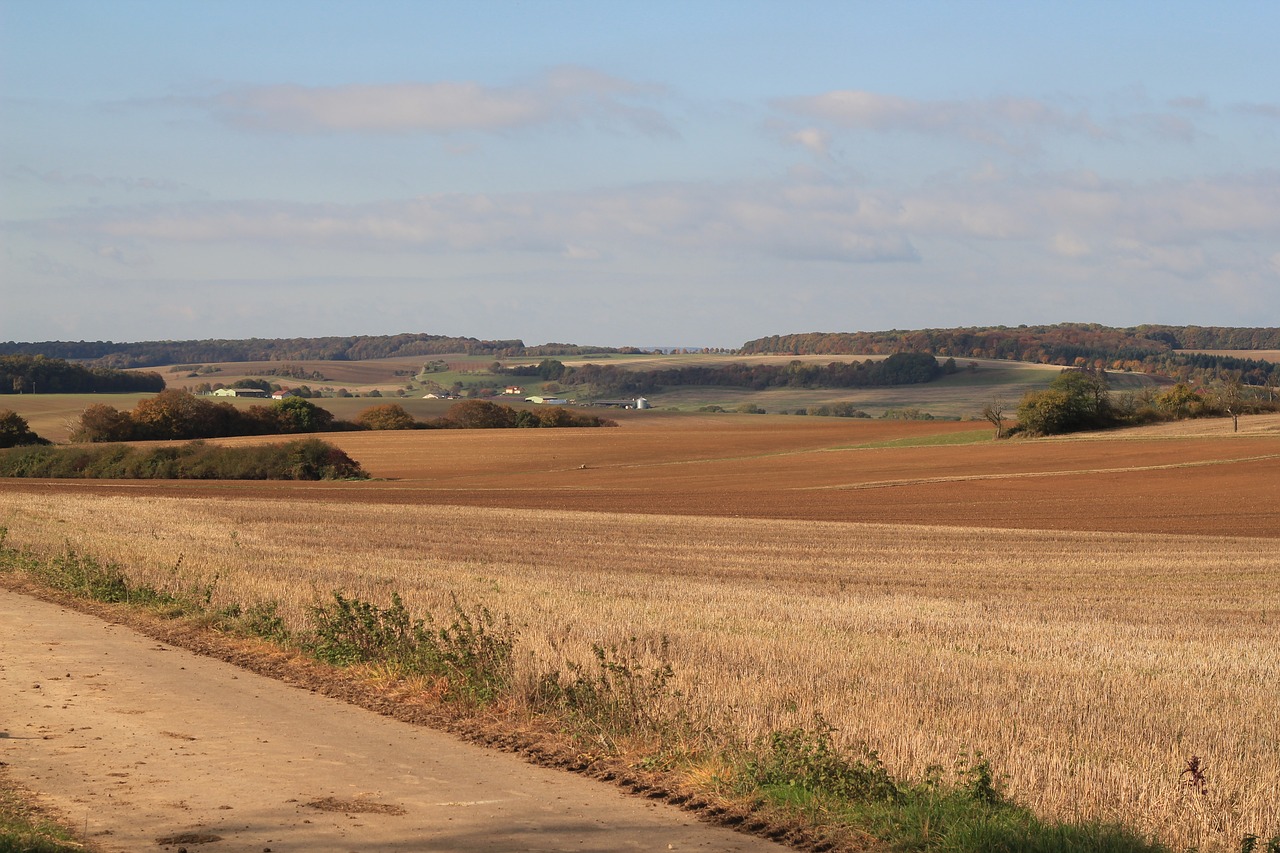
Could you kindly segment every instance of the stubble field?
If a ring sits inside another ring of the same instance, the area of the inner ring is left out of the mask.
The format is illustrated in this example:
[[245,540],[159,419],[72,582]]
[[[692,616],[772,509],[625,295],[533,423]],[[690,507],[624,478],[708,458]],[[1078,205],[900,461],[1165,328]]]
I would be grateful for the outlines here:
[[[413,609],[440,611],[453,595],[511,616],[520,633],[519,678],[532,685],[541,672],[591,660],[591,645],[670,639],[678,684],[695,707],[745,738],[824,716],[845,742],[875,747],[893,770],[917,775],[975,749],[986,753],[1014,797],[1046,815],[1124,821],[1181,848],[1230,849],[1247,833],[1280,834],[1280,699],[1280,420],[1242,418],[1239,436],[1208,422],[1195,430],[1103,435],[1078,440],[945,444],[981,427],[972,423],[889,423],[753,416],[704,418],[633,413],[616,429],[339,434],[331,437],[381,479],[369,483],[302,484],[5,482],[0,492],[0,522],[11,544],[51,553],[68,546],[120,562],[143,581],[217,579],[213,602],[278,599],[290,619],[335,588],[383,603],[397,590]],[[1187,784],[1183,771],[1193,754],[1208,768],[1205,794]]]

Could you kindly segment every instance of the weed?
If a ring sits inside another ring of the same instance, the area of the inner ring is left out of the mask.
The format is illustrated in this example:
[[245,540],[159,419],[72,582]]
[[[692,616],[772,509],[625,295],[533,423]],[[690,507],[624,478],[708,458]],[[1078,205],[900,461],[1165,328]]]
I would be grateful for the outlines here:
[[662,736],[670,731],[680,715],[675,706],[681,696],[670,687],[674,672],[670,659],[670,640],[664,635],[654,649],[646,650],[634,635],[621,645],[604,646],[592,644],[594,667],[589,668],[570,661],[568,678],[557,672],[545,674],[536,688],[533,704],[539,709],[566,715],[588,731],[592,737],[613,747],[620,738],[641,734]]
[[409,671],[418,671],[425,631],[423,621],[411,619],[398,593],[392,593],[390,606],[386,608],[355,598],[349,598],[334,590],[332,603],[314,605],[309,609],[313,624],[311,635],[304,644],[305,648],[318,659],[337,666],[350,666],[358,663],[383,662],[397,665]]
[[510,685],[511,655],[516,638],[508,619],[500,623],[485,607],[468,614],[455,597],[452,601],[453,618],[448,626],[437,630],[428,629],[431,620],[412,618],[397,592],[392,594],[389,608],[333,592],[333,602],[314,606],[309,610],[313,625],[303,645],[316,658],[341,667],[364,663],[382,663],[403,674],[439,675],[449,680],[449,698],[481,703],[493,701]]
[[829,797],[845,800],[902,800],[903,792],[887,771],[874,750],[865,749],[859,758],[838,749],[833,740],[834,728],[818,714],[811,729],[800,726],[773,732],[759,741],[745,762],[748,778],[766,792],[779,793],[780,789],[787,791],[788,799],[798,791],[809,797]]

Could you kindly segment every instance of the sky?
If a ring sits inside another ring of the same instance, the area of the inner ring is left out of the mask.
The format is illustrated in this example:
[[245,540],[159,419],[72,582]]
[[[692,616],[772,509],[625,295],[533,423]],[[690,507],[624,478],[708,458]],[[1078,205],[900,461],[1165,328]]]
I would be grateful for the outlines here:
[[1280,2],[1234,2],[749,0],[413,0],[0,0],[0,341],[185,339],[395,334],[402,332],[601,345],[733,347],[772,334],[1058,323],[1280,326]]

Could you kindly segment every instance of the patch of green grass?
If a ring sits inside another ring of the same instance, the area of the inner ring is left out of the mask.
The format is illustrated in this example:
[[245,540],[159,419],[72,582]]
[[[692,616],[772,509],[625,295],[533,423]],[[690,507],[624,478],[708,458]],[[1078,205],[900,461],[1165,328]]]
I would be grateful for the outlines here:
[[839,748],[833,740],[834,729],[819,717],[812,726],[773,732],[737,757],[745,772],[739,776],[740,793],[791,813],[802,815],[822,830],[856,829],[873,835],[897,851],[1006,851],[1010,853],[1168,853],[1166,848],[1122,827],[1091,823],[1046,823],[1002,795],[990,764],[979,754],[958,763],[954,780],[944,783],[941,768],[933,768],[922,781],[908,782],[892,778],[874,751],[853,754]]
[[950,446],[976,444],[991,441],[994,433],[994,429],[983,429],[978,430],[911,437],[854,445],[836,449],[864,449],[887,448],[945,446]]
[[20,790],[0,778],[0,853],[67,853],[84,851],[84,845],[75,841],[74,834],[67,828],[41,815],[33,808]]

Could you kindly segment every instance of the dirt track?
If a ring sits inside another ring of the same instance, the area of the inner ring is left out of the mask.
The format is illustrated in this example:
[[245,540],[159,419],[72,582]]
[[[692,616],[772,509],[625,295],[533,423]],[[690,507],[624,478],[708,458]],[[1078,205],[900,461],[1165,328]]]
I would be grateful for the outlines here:
[[624,794],[608,785],[572,774],[530,765],[514,756],[459,742],[449,735],[399,721],[187,651],[69,609],[0,588],[0,758],[12,778],[36,792],[104,851],[187,849],[252,851],[687,850],[781,850],[770,842],[706,824],[673,807]]

